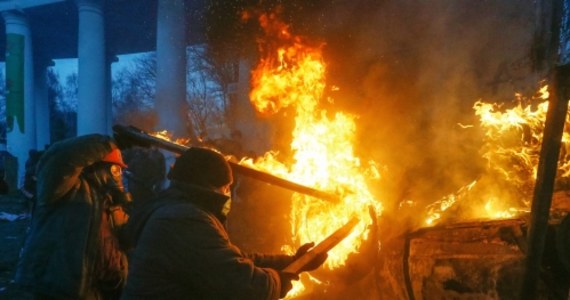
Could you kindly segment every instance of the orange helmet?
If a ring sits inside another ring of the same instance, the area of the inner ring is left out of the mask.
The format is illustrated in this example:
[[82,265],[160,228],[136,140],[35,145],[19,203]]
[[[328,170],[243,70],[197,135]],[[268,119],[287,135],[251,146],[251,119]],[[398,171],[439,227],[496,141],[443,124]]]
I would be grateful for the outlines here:
[[103,157],[102,161],[105,162],[116,164],[122,167],[123,168],[127,168],[128,166],[124,163],[120,150],[117,148],[115,148],[104,157]]

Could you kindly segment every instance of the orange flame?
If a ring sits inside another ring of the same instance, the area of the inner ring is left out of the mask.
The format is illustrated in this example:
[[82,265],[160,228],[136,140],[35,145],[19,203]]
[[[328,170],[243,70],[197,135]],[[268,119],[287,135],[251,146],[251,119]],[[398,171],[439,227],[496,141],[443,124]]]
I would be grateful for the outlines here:
[[172,134],[170,133],[166,130],[161,130],[163,131],[152,132],[154,133],[149,133],[149,135],[165,140],[171,142],[176,143],[176,144],[185,146],[189,144],[190,140],[189,138],[179,138],[175,140],[172,140]]
[[[282,248],[290,253],[303,243],[311,241],[319,242],[331,233],[332,229],[340,227],[356,214],[362,221],[346,239],[330,251],[325,267],[331,269],[344,265],[348,255],[357,251],[363,240],[367,238],[367,225],[372,222],[367,207],[372,206],[380,213],[383,206],[374,197],[366,185],[367,180],[379,179],[379,173],[373,162],[364,163],[354,155],[355,116],[340,112],[329,114],[319,106],[326,85],[325,80],[326,67],[321,52],[322,45],[311,47],[300,38],[290,34],[287,26],[278,20],[275,15],[262,15],[259,20],[267,35],[278,33],[282,47],[266,48],[266,56],[259,63],[252,74],[252,90],[250,94],[251,102],[260,113],[271,114],[287,107],[294,109],[295,125],[292,135],[291,149],[293,154],[293,164],[287,165],[278,161],[273,153],[268,153],[262,158],[254,162],[251,159],[244,163],[253,164],[258,168],[317,189],[339,194],[342,200],[338,203],[323,201],[300,194],[294,194],[292,198],[291,223],[292,240],[297,245],[286,245]],[[290,291],[289,296],[303,292],[302,283],[295,286],[295,291]]]
[[[477,101],[474,105],[475,114],[479,117],[479,125],[485,135],[482,150],[483,157],[487,162],[485,177],[493,179],[487,180],[487,185],[491,182],[493,186],[481,186],[474,188],[475,182],[461,188],[458,192],[433,203],[427,207],[426,225],[433,225],[445,210],[455,205],[461,204],[461,200],[468,198],[466,191],[472,194],[470,198],[479,200],[477,204],[470,203],[471,208],[467,216],[473,218],[501,219],[514,217],[528,211],[535,182],[546,117],[548,109],[548,86],[544,85],[539,90],[535,96],[527,98],[516,93],[515,104],[512,108],[506,108],[499,104]],[[557,178],[567,178],[570,174],[570,157],[567,150],[570,126],[566,126],[562,138],[563,149],[558,168]],[[570,122],[567,115],[566,124]]]

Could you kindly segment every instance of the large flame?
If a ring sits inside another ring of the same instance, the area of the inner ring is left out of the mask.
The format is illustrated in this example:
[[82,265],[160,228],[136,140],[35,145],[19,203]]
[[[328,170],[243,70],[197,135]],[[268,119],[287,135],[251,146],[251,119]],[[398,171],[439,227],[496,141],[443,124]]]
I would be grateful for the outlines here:
[[[433,203],[427,207],[427,216],[425,220],[425,225],[433,225],[442,216],[443,212],[469,198],[469,211],[463,213],[463,218],[494,219],[511,218],[529,211],[530,204],[536,177],[541,145],[543,140],[543,134],[548,108],[548,86],[544,85],[539,90],[537,94],[531,97],[525,97],[520,94],[516,94],[514,105],[508,108],[501,104],[478,101],[474,104],[475,115],[479,117],[479,125],[484,134],[483,146],[481,150],[482,156],[487,162],[485,173],[481,175],[482,180],[475,181],[463,187],[459,191]],[[566,182],[570,174],[570,163],[568,145],[570,126],[565,126],[562,142],[563,146],[559,162],[557,177],[558,182]]]
[[[261,159],[242,162],[302,184],[340,195],[338,202],[325,201],[300,194],[292,194],[291,229],[293,245],[285,245],[284,249],[292,251],[305,242],[323,240],[335,229],[341,227],[353,216],[357,216],[361,221],[352,233],[329,253],[325,268],[332,269],[344,265],[348,255],[357,251],[363,240],[367,239],[367,227],[372,221],[368,212],[371,205],[379,215],[382,209],[381,203],[375,199],[366,184],[367,180],[378,179],[379,174],[372,161],[364,163],[354,154],[355,116],[340,112],[330,114],[320,107],[326,85],[325,81],[326,65],[323,60],[320,46],[309,46],[301,38],[291,35],[286,25],[276,19],[275,15],[262,15],[259,19],[267,34],[277,33],[281,46],[266,50],[265,56],[252,73],[252,90],[250,94],[251,101],[259,112],[270,114],[287,107],[294,111],[295,124],[290,145],[293,156],[293,162],[287,165],[278,161],[273,153],[268,153]],[[297,284],[289,296],[301,291],[302,287]],[[274,39],[275,35],[267,38]]]

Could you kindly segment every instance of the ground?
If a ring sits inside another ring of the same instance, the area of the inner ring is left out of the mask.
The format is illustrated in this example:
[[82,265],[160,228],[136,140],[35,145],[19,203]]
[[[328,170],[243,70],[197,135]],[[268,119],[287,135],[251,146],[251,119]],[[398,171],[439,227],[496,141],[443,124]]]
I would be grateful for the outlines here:
[[29,294],[24,291],[19,290],[14,283],[13,279],[15,270],[18,260],[20,250],[23,244],[29,220],[28,207],[27,200],[22,196],[18,194],[14,195],[1,195],[0,198],[0,299],[16,299],[21,300],[32,299]]

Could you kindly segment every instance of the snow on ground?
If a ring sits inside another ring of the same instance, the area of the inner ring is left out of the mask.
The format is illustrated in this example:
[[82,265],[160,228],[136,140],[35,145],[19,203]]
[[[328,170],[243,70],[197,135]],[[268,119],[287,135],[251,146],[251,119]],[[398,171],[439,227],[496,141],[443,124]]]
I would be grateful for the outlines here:
[[10,299],[27,300],[32,298],[29,294],[24,291],[19,290],[14,283],[13,278],[20,251],[23,244],[29,220],[28,204],[26,198],[18,194],[13,195],[1,195],[0,198],[0,299]]

